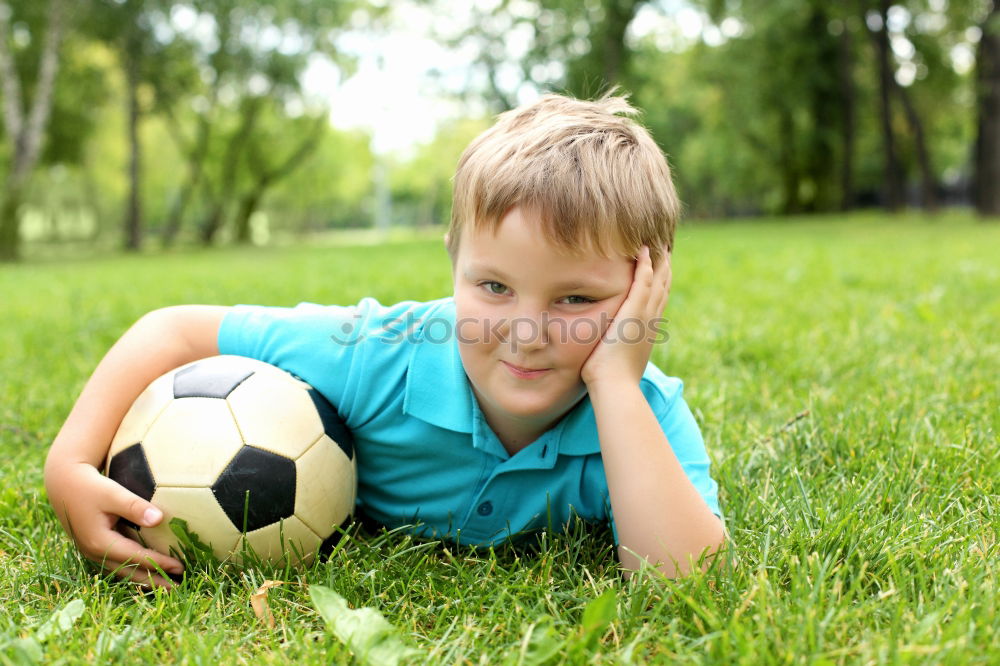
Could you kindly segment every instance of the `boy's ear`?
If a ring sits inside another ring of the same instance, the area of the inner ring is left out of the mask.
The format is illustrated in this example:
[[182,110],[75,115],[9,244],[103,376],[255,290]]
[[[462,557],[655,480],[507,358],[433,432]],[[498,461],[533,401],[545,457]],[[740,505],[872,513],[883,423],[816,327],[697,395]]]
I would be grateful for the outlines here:
[[450,235],[447,231],[443,237],[444,243],[446,247],[447,247],[449,243]]

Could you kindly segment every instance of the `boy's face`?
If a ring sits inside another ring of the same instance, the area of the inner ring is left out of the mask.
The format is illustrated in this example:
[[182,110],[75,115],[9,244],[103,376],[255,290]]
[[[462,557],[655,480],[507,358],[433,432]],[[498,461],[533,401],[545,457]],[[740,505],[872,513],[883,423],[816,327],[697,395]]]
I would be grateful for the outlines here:
[[457,328],[461,360],[482,411],[505,445],[512,436],[524,446],[554,424],[586,394],[580,370],[626,297],[632,282],[635,262],[625,256],[605,257],[590,249],[571,255],[551,245],[542,234],[536,212],[516,206],[504,216],[497,233],[464,229],[453,268]]

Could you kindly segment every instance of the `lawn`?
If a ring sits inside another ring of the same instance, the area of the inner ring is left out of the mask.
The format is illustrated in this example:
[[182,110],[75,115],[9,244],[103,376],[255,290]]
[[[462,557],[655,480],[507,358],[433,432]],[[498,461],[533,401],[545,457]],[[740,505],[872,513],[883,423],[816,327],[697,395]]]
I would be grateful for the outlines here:
[[[451,663],[646,663],[999,663],[1000,655],[998,508],[1000,397],[1000,226],[950,214],[931,218],[868,216],[684,225],[678,233],[668,342],[655,350],[654,363],[685,381],[685,395],[703,429],[731,539],[731,569],[671,582],[645,576],[622,579],[605,530],[575,526],[566,536],[547,535],[537,551],[474,551],[394,534],[352,533],[328,559],[304,571],[194,567],[176,592],[147,594],[107,578],[80,560],[46,502],[40,471],[46,451],[93,366],[128,325],[149,309],[176,303],[353,303],[368,294],[386,302],[442,297],[450,292],[449,266],[440,241],[417,238],[380,245],[337,244],[39,262],[0,268],[0,633],[0,662],[351,663],[351,653],[327,627],[310,598],[310,585],[334,589],[353,607],[373,607],[395,626],[416,662]],[[255,616],[250,597],[268,579],[288,582],[267,592],[274,627]]]

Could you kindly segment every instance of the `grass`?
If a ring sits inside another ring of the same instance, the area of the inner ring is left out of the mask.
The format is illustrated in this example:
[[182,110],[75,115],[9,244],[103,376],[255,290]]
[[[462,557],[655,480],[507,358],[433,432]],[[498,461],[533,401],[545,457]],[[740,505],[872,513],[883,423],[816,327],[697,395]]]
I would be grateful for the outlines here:
[[[536,551],[473,551],[396,535],[352,532],[330,559],[301,572],[257,568],[241,571],[208,565],[191,571],[178,592],[146,594],[105,577],[79,559],[46,503],[40,472],[46,449],[98,359],[132,321],[149,309],[181,302],[291,304],[304,300],[350,304],[369,294],[385,302],[446,296],[451,285],[446,256],[439,241],[407,240],[388,244],[236,250],[37,263],[0,268],[0,548],[0,662],[350,663],[352,654],[329,632],[310,600],[307,584],[329,585],[354,607],[373,606],[398,628],[405,642],[434,663],[529,663],[549,650],[554,661],[608,663],[999,663],[998,532],[1000,325],[1000,227],[953,214],[930,218],[865,216],[685,226],[679,231],[669,315],[671,340],[655,351],[654,362],[685,381],[685,394],[703,429],[732,540],[732,569],[668,583],[651,577],[621,578],[605,530],[575,526],[568,535],[548,535]],[[289,581],[268,593],[275,624],[271,629],[253,614],[249,598],[267,578]],[[588,631],[584,608],[610,589],[615,598],[612,623]],[[83,611],[65,634],[46,633],[45,621],[79,598]]]

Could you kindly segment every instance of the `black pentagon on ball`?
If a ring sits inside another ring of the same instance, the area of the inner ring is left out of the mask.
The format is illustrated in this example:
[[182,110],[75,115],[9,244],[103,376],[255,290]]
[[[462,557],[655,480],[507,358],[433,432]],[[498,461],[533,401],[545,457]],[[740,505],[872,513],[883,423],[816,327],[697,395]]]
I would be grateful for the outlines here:
[[178,371],[174,376],[173,394],[175,398],[196,397],[224,399],[255,372],[237,359],[210,359],[196,363]]
[[[141,443],[136,443],[115,454],[110,460],[108,470],[108,476],[133,493],[148,501],[153,497],[156,485]],[[138,529],[137,525],[123,518],[122,522],[134,529]]]
[[332,439],[342,450],[349,459],[353,460],[354,454],[354,441],[352,435],[332,404],[325,399],[316,389],[310,388],[308,392],[319,415],[326,435]]
[[109,462],[108,476],[133,493],[148,501],[152,499],[155,489],[155,482],[141,443],[136,443],[115,454]]
[[244,446],[222,472],[210,489],[233,524],[241,531],[252,531],[292,516],[295,508],[296,486],[296,468],[293,460],[255,447]]

